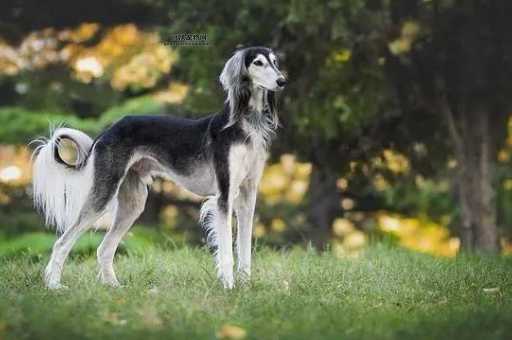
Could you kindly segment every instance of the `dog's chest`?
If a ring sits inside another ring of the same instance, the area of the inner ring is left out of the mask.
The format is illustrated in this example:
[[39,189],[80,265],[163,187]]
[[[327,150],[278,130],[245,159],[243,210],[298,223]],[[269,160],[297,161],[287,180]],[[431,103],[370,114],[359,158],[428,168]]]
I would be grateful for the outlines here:
[[248,143],[231,147],[230,158],[230,168],[234,175],[240,176],[242,178],[254,178],[259,176],[259,173],[264,165],[268,156],[266,149],[261,145],[253,143]]

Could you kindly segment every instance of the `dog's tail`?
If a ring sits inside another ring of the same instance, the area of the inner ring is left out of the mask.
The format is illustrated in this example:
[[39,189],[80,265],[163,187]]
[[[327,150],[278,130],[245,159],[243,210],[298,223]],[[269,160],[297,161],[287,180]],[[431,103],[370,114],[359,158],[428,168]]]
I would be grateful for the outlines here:
[[[44,213],[46,225],[54,225],[59,233],[63,232],[77,221],[81,210],[86,200],[93,183],[93,161],[89,156],[94,142],[88,135],[78,130],[66,128],[59,128],[51,134],[50,139],[45,141],[34,150],[35,159],[33,165],[33,190],[34,206]],[[59,147],[70,141],[76,152],[76,161],[72,162],[62,159]]]

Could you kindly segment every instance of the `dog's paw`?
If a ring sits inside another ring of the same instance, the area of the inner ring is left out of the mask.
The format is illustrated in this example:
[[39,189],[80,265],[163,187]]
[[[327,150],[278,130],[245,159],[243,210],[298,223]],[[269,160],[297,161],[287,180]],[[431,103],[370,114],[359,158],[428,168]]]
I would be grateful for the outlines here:
[[113,281],[102,281],[101,283],[104,285],[114,288],[120,288],[125,287],[118,282],[120,281],[114,280],[116,281],[112,280]]
[[230,275],[220,275],[219,277],[220,281],[225,289],[230,290],[234,288],[234,279],[232,274]]
[[122,286],[114,275],[104,275],[100,270],[97,277],[101,284],[115,288],[117,288],[122,287]]
[[48,282],[50,283],[46,283],[46,288],[50,290],[63,290],[68,289],[68,287],[64,285],[63,285],[59,282]]
[[229,290],[233,289],[234,287],[234,282],[232,281],[224,281],[222,282],[224,289]]

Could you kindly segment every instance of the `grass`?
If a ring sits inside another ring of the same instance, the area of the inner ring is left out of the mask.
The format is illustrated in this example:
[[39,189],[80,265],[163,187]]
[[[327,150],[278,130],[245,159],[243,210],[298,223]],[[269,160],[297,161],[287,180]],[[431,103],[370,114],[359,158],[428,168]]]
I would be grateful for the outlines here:
[[512,332],[512,257],[460,257],[456,259],[443,259],[378,245],[371,248],[358,258],[338,259],[329,254],[317,254],[313,251],[295,250],[278,252],[267,249],[257,251],[254,258],[253,280],[249,285],[225,292],[215,279],[211,257],[205,249],[189,248],[170,250],[151,248],[141,254],[123,254],[117,258],[116,267],[124,288],[116,289],[105,287],[96,282],[96,265],[93,256],[73,257],[66,265],[63,282],[71,288],[61,291],[48,291],[42,287],[41,272],[47,259],[21,256],[0,260],[0,339],[211,339],[224,336],[255,339],[510,339]]

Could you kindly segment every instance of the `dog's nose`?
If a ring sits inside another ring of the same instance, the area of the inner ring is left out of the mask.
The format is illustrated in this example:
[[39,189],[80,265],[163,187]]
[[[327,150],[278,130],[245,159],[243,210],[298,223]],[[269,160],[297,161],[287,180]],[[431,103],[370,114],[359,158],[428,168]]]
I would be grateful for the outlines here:
[[283,77],[282,78],[278,78],[276,82],[278,83],[276,84],[280,87],[284,87],[287,83],[287,80]]

